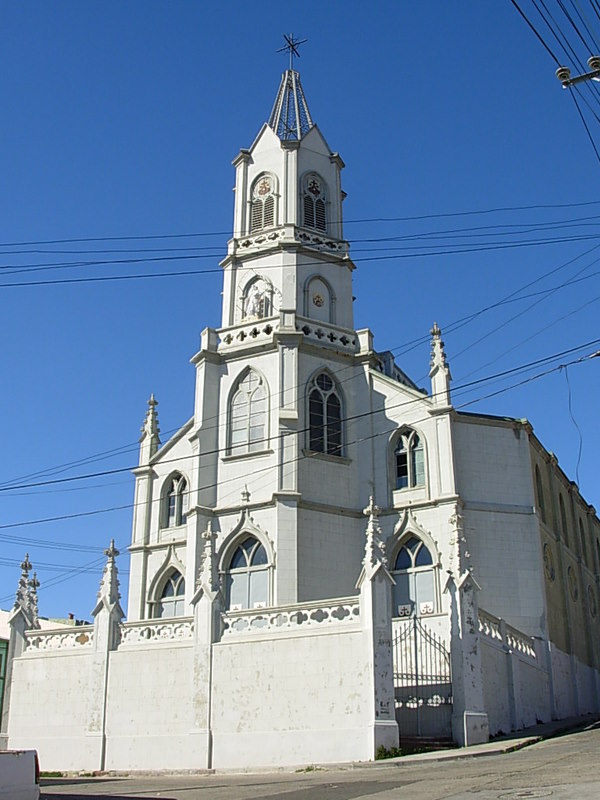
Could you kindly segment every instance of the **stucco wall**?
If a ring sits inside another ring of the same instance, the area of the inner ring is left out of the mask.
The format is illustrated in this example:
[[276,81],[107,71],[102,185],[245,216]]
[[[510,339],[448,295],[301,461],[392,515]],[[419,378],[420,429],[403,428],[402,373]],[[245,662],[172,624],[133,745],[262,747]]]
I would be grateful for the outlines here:
[[369,735],[369,669],[363,631],[354,630],[342,633],[314,634],[310,636],[281,636],[261,641],[249,637],[235,641],[218,643],[214,648],[213,733],[215,767],[222,768],[248,765],[263,766],[320,763],[373,758]]

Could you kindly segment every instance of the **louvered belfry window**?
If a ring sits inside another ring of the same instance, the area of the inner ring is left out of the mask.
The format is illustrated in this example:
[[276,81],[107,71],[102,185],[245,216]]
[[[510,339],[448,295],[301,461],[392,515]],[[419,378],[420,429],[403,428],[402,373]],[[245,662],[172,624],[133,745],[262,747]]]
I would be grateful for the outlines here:
[[267,175],[262,175],[255,183],[252,190],[251,211],[251,224],[250,228],[251,232],[256,232],[275,225],[275,207],[274,184],[273,178]]
[[322,231],[327,231],[326,206],[325,188],[321,179],[315,175],[309,175],[305,180],[305,185],[303,197],[303,221],[304,227],[313,228]]

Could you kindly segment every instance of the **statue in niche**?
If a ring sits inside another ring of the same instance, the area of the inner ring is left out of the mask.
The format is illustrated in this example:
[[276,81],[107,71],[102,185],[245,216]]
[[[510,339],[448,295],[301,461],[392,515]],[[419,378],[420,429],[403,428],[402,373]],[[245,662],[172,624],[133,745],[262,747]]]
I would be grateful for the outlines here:
[[254,317],[261,318],[265,316],[266,287],[262,286],[262,281],[258,281],[253,283],[249,291],[246,299],[244,317],[246,318],[250,318]]

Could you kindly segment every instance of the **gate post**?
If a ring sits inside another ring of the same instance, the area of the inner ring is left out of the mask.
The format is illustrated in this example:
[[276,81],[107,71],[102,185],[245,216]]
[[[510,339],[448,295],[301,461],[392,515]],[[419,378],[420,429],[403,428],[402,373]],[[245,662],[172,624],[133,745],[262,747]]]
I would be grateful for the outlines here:
[[371,686],[372,714],[370,726],[372,733],[370,746],[372,759],[381,745],[387,749],[398,747],[399,741],[399,731],[395,716],[392,640],[392,609],[391,590],[394,580],[387,568],[387,561],[378,517],[379,511],[371,496],[369,505],[363,512],[368,518],[363,566],[356,585],[360,592],[360,612],[365,638]]
[[453,707],[452,724],[453,738],[462,747],[489,741],[488,715],[485,711],[480,647],[479,642],[477,593],[480,588],[471,573],[467,570],[457,582],[451,575],[446,586],[451,598],[451,648]]

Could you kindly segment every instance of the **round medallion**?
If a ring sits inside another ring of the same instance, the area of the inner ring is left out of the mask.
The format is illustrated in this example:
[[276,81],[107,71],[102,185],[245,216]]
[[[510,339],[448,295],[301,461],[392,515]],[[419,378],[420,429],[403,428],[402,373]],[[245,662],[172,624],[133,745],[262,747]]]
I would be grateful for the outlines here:
[[263,196],[267,194],[271,191],[271,180],[267,177],[263,177],[258,183],[256,191],[259,196]]
[[316,197],[321,194],[320,183],[316,178],[311,178],[308,183],[308,191]]
[[322,307],[324,305],[325,301],[322,295],[316,292],[313,296],[312,301],[314,305],[318,307]]
[[544,568],[545,574],[547,579],[551,582],[555,580],[555,572],[554,559],[551,547],[547,542],[543,548],[543,556]]
[[592,586],[588,584],[587,590],[590,615],[594,618],[597,616],[598,610],[595,592]]
[[571,599],[575,602],[577,601],[579,592],[578,588],[577,579],[573,569],[570,565],[567,572],[567,580]]

